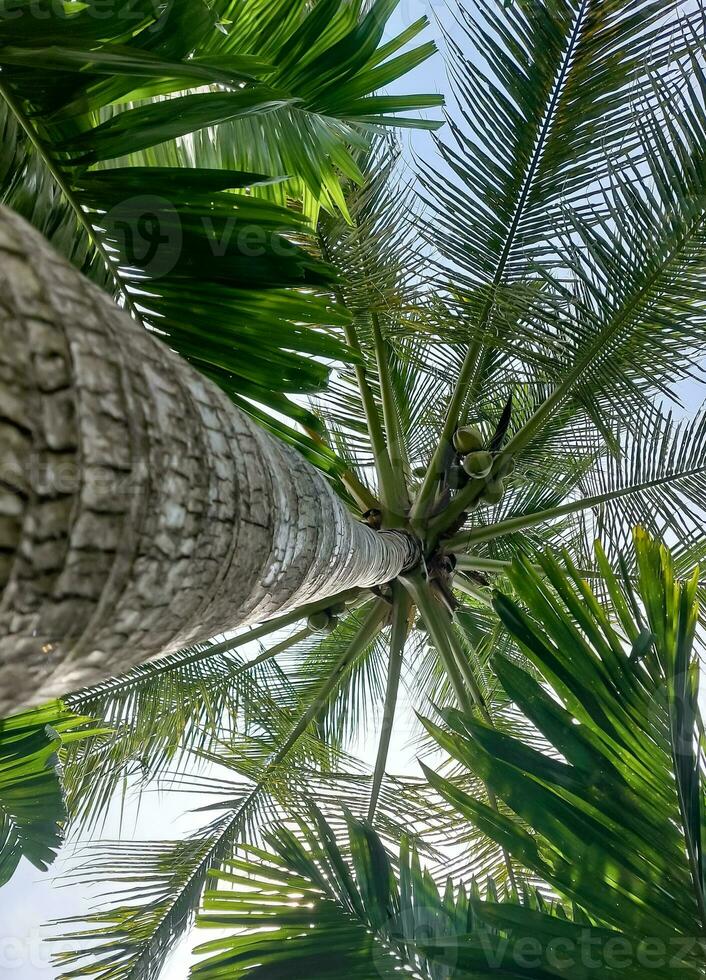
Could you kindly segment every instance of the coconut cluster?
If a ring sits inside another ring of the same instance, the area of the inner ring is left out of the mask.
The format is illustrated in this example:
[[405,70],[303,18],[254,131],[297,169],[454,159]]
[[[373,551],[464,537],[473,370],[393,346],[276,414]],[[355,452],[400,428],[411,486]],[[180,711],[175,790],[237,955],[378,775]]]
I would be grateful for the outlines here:
[[487,505],[497,505],[502,500],[504,493],[504,477],[512,471],[513,463],[509,459],[503,467],[502,473],[488,480],[493,468],[494,458],[491,452],[486,449],[482,434],[476,425],[458,427],[453,437],[453,443],[458,455],[458,462],[449,470],[449,485],[451,489],[461,489],[471,480],[485,480],[481,498]]
[[341,602],[334,604],[330,607],[313,613],[308,617],[307,622],[309,629],[316,632],[330,633],[335,629],[339,621],[339,616],[346,612],[346,604]]

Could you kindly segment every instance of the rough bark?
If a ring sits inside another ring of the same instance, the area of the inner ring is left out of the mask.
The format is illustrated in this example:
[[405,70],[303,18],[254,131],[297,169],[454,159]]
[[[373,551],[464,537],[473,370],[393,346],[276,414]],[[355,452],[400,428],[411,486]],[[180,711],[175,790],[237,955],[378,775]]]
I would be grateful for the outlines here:
[[121,672],[137,663],[244,624],[261,621],[292,607],[357,586],[370,586],[391,580],[417,560],[416,542],[401,532],[377,532],[353,519],[317,470],[251,422],[221,391],[118,308],[55,253],[38,234],[14,214],[0,208],[0,714],[62,694]]

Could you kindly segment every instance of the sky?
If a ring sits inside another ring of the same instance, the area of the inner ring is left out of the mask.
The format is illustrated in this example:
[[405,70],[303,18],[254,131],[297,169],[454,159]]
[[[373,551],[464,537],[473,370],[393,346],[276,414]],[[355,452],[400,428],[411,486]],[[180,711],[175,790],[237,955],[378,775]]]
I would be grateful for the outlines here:
[[[56,974],[49,964],[51,949],[42,940],[42,927],[51,919],[80,914],[96,903],[96,896],[76,887],[60,887],[54,875],[41,875],[25,862],[12,882],[0,892],[0,980],[54,980]],[[194,804],[193,797],[148,794],[141,803],[139,818],[130,812],[122,836],[133,836],[137,839],[163,839],[183,837],[204,822],[202,817],[187,812]],[[403,0],[392,20],[389,33],[397,33],[426,13],[432,21],[429,35],[439,37],[438,17],[449,19],[446,4],[436,0]],[[448,86],[442,59],[438,55],[405,78],[396,91],[446,93]],[[159,980],[186,980],[192,960],[191,951],[196,941],[192,933],[175,949],[165,965]],[[415,762],[407,744],[407,725],[403,718],[396,728],[392,751],[390,768],[398,772],[415,771]],[[426,133],[408,130],[400,136],[410,161],[413,152],[428,157],[431,153],[431,140]],[[692,412],[703,399],[703,386],[693,384],[685,387],[685,409]],[[103,834],[106,839],[119,834],[118,814],[113,813]],[[361,756],[370,758],[375,748],[364,741],[360,746]],[[60,861],[56,870],[61,872],[63,865]]]

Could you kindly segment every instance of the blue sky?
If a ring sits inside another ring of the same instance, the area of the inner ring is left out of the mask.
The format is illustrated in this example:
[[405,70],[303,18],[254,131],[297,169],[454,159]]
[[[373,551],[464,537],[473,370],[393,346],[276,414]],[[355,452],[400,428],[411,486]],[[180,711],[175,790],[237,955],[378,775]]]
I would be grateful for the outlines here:
[[[433,37],[441,50],[442,42],[440,24],[449,22],[449,12],[446,4],[437,0],[401,0],[400,6],[391,19],[388,29],[388,34],[394,36],[426,14],[431,25],[419,39],[425,41]],[[441,52],[401,79],[392,90],[407,93],[417,93],[448,94],[448,82]],[[422,131],[411,130],[402,133],[402,143],[427,157],[432,155],[432,144],[429,135]],[[430,118],[439,118],[439,110],[433,110],[423,114]]]

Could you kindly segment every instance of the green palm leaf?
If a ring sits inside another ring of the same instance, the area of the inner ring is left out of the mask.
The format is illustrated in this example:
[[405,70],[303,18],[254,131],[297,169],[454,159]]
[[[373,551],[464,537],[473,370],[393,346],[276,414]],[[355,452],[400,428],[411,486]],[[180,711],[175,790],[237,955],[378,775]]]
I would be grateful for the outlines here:
[[[386,113],[407,109],[410,99],[402,97],[383,108],[370,93],[431,54],[429,45],[388,65],[383,73],[374,71],[383,29],[392,7],[383,4],[368,12],[339,1],[310,16],[307,3],[268,3],[265,30],[282,45],[271,62],[249,52],[254,26],[265,8],[254,2],[230,37],[228,3],[220,9],[178,0],[163,10],[137,0],[131,5],[129,30],[122,14],[96,18],[90,8],[48,9],[42,18],[28,16],[21,4],[0,22],[1,98],[9,141],[0,198],[39,223],[57,245],[113,291],[133,314],[223,387],[242,408],[262,418],[262,405],[316,432],[317,417],[288,395],[309,395],[325,386],[329,362],[352,356],[335,332],[348,319],[327,294],[333,274],[311,254],[312,214],[285,207],[296,194],[291,186],[273,200],[252,191],[295,173],[306,174],[345,207],[339,184],[349,141],[365,146],[367,138],[355,122],[364,108],[367,122],[387,123]],[[262,170],[253,173],[253,161],[232,156],[248,132],[220,132],[229,122],[251,118],[258,147],[296,148],[289,154],[261,155]],[[279,419],[269,426],[333,475],[340,467],[334,455]],[[29,173],[52,206],[50,215],[26,194]],[[200,153],[193,134],[212,140],[217,130],[220,152]],[[294,71],[284,54],[294,47],[307,52]],[[339,26],[333,34],[315,28],[323,12]],[[302,106],[283,133],[285,107]],[[278,124],[268,128],[267,113],[280,112]],[[345,82],[352,86],[350,99],[341,101]],[[336,71],[322,70],[333,59]],[[301,147],[311,144],[309,161]],[[418,103],[439,104],[433,96]]]
[[[643,250],[670,204],[665,184],[643,206],[638,199],[649,183],[645,172],[672,168],[672,156],[664,140],[659,148],[633,124],[637,106],[648,121],[678,113],[676,96],[665,96],[655,80],[679,79],[690,50],[698,47],[696,20],[682,32],[676,4],[563,0],[557,3],[525,3],[469,9],[459,3],[458,20],[466,40],[448,39],[460,110],[448,119],[454,141],[438,144],[452,179],[441,183],[430,169],[425,176],[425,197],[433,209],[429,235],[444,260],[441,283],[455,299],[452,313],[467,333],[468,346],[449,401],[440,444],[414,510],[415,520],[429,509],[435,474],[457,424],[477,412],[477,401],[512,383],[550,384],[554,390],[509,445],[516,455],[556,422],[559,410],[571,399],[569,417],[586,416],[602,436],[620,411],[629,422],[645,410],[645,394],[673,385],[704,340],[698,319],[692,332],[677,321],[673,336],[685,339],[670,346],[668,322],[648,315],[652,295],[661,294],[672,268],[658,268],[664,248],[652,249],[653,263],[643,270],[644,306],[637,282],[640,272],[634,251]],[[697,159],[702,116],[699,99],[686,88],[688,134],[671,126],[668,137],[692,148]],[[627,244],[618,250],[610,273],[601,279],[603,310],[594,316],[601,256],[609,253],[611,229]],[[685,173],[685,194],[676,210],[686,224],[692,194],[686,183],[699,180],[700,164],[674,153]],[[635,285],[635,306],[627,299],[622,315],[612,303],[610,284],[622,284],[628,292]],[[655,344],[661,346],[660,377],[651,377],[645,368]],[[681,234],[669,221],[660,234],[672,244]],[[620,204],[611,199],[610,182],[619,187]],[[629,199],[629,211],[619,213]]]
[[100,734],[99,730],[86,728],[87,719],[71,712],[57,701],[43,707],[0,720],[0,887],[9,881],[23,857],[43,872],[54,860],[64,838],[64,827],[68,817],[59,771],[62,745]]
[[[578,914],[573,922],[559,903],[550,903],[528,886],[517,896],[500,897],[491,881],[482,902],[478,886],[455,888],[450,880],[441,892],[413,850],[403,843],[397,864],[391,861],[380,838],[369,826],[349,817],[347,823],[348,846],[344,852],[327,822],[315,808],[296,830],[281,827],[266,835],[267,849],[246,847],[211,876],[218,886],[207,891],[197,925],[204,929],[228,930],[228,936],[198,945],[196,952],[207,957],[192,967],[191,976],[210,980],[243,975],[271,978],[287,976],[385,978],[408,972],[425,980],[480,977],[527,978],[577,977],[583,951],[609,949],[608,942],[625,941],[620,934],[588,927]],[[589,972],[600,980],[617,976],[609,962]],[[628,967],[619,975],[637,980],[640,968]],[[650,970],[651,977],[668,977],[665,969]],[[557,946],[572,953],[574,957],[556,956]]]
[[165,958],[175,939],[188,925],[208,872],[230,850],[244,814],[239,813],[235,819],[230,815],[215,821],[193,838],[180,841],[162,841],[139,844],[132,842],[106,842],[84,853],[85,866],[77,868],[71,875],[93,885],[101,884],[108,878],[113,882],[109,902],[102,903],[97,899],[98,909],[87,918],[71,918],[52,924],[70,927],[60,942],[70,942],[72,949],[55,953],[54,962],[66,980],[89,976],[101,980],[144,980],[158,977]]
[[[457,268],[455,285],[466,284],[473,317],[496,299],[492,288],[525,278],[529,259],[542,254],[563,223],[565,202],[579,198],[582,206],[599,202],[599,197],[586,197],[613,169],[618,151],[623,161],[642,151],[633,131],[634,104],[653,100],[652,80],[656,72],[673,69],[695,41],[679,22],[680,4],[641,0],[633,5],[611,0],[561,0],[555,3],[522,3],[465,7],[459,3],[453,23],[459,32],[448,35],[452,76],[462,120],[449,111],[448,123],[455,140],[439,142],[440,153],[452,173],[452,181],[440,188],[429,169],[425,179],[436,213],[437,243]],[[483,73],[470,68],[481,57],[488,65]],[[487,322],[491,308],[478,318]]]
[[625,931],[637,941],[647,936],[675,940],[700,934],[704,924],[702,852],[702,782],[698,706],[698,669],[693,646],[698,610],[696,595],[698,573],[682,584],[675,579],[673,563],[666,550],[641,531],[636,532],[638,590],[614,578],[600,550],[598,556],[613,602],[613,611],[602,607],[571,564],[565,569],[547,556],[540,560],[542,574],[518,559],[509,576],[525,608],[499,593],[494,600],[498,614],[540,676],[543,687],[531,673],[500,656],[495,665],[507,693],[559,754],[554,757],[457,711],[446,712],[447,732],[430,725],[440,743],[461,763],[486,779],[510,810],[501,816],[431,772],[432,783],[460,810],[511,851],[516,858],[599,921]]
[[[86,832],[100,824],[117,790],[128,782],[140,791],[161,781],[173,768],[188,771],[198,757],[208,758],[237,734],[242,740],[254,733],[271,740],[286,735],[301,708],[302,686],[311,685],[311,674],[297,680],[303,663],[314,658],[323,638],[299,623],[308,613],[324,607],[330,600],[294,611],[225,641],[190,648],[141,666],[97,686],[73,693],[65,702],[73,709],[102,720],[110,729],[88,746],[77,744],[69,750],[64,761],[64,783],[74,829]],[[353,616],[333,648],[338,658],[345,651],[359,621]],[[318,681],[331,667],[331,651],[327,657],[322,651]],[[243,646],[259,644],[259,653],[243,656],[239,651]],[[331,637],[325,637],[322,646],[331,648]]]
[[[293,104],[257,121],[244,119],[233,123],[227,131],[225,152],[230,165],[288,176],[286,183],[255,192],[283,204],[291,197],[301,200],[304,211],[315,224],[320,208],[348,215],[348,205],[340,177],[360,183],[364,179],[356,156],[369,144],[364,132],[369,124],[418,125],[436,129],[440,124],[387,115],[408,109],[440,105],[437,95],[380,97],[373,94],[427,59],[436,48],[428,42],[400,54],[429,24],[425,16],[397,37],[381,43],[385,27],[399,0],[378,0],[372,4],[331,2],[311,6],[302,0],[287,4],[253,0],[244,8],[226,2],[223,16],[238,28],[212,37],[211,46],[218,54],[236,52],[266,57],[274,68],[265,77],[268,84],[291,95]],[[218,154],[225,151],[206,133],[197,153]]]
[[[86,930],[61,936],[60,942],[87,941],[78,951],[74,948],[61,952],[56,961],[74,968],[62,976],[94,976],[102,980],[151,980],[157,976],[166,952],[189,923],[189,916],[197,904],[207,869],[219,865],[244,834],[258,834],[276,816],[301,805],[314,794],[309,784],[318,778],[323,764],[332,756],[330,746],[319,742],[311,730],[352,666],[363,655],[378,630],[384,609],[379,599],[365,608],[365,616],[351,616],[352,625],[344,642],[322,654],[331,669],[322,672],[315,684],[304,684],[304,698],[299,687],[283,674],[279,691],[270,684],[262,698],[242,691],[243,705],[236,704],[233,680],[248,671],[248,664],[230,665],[231,681],[222,681],[231,698],[220,701],[221,718],[209,719],[213,728],[209,736],[197,729],[204,707],[179,709],[166,705],[178,718],[176,732],[186,723],[196,725],[195,739],[185,736],[196,759],[235,773],[236,781],[224,786],[222,779],[215,787],[221,799],[203,809],[225,811],[209,831],[209,845],[203,855],[197,846],[180,850],[176,843],[156,848],[156,863],[145,868],[150,882],[144,894],[141,886],[131,887],[135,868],[150,852],[148,848],[106,848],[101,844],[89,865],[90,870],[78,868],[77,876],[86,883],[95,880],[95,865],[99,864],[98,881],[106,864],[114,865],[115,857],[123,855],[117,876],[129,884],[105,909],[66,924],[85,923]],[[105,807],[118,780],[130,774],[123,769],[131,761],[140,761],[140,752],[148,755],[153,741],[158,757],[154,760],[159,771],[161,758],[172,759],[185,735],[181,730],[174,741],[175,728],[139,724],[122,739],[108,740],[106,753],[74,758],[71,778],[78,807],[86,806],[81,796],[85,787],[89,810],[93,815]],[[146,669],[108,687],[122,688],[125,700],[110,699],[110,692],[91,691],[77,697],[88,705],[107,693],[112,714],[119,718],[124,711],[128,722],[137,697],[171,691],[169,671]],[[205,650],[183,656],[182,669],[211,661],[210,667],[223,670],[224,662],[215,652],[205,657]],[[333,759],[333,771],[342,763],[336,752]],[[198,786],[202,794],[207,778],[199,777]],[[218,697],[205,706],[214,709]],[[230,797],[223,800],[224,790],[230,790]],[[102,955],[113,950],[112,960]],[[264,654],[252,663],[265,661]]]

